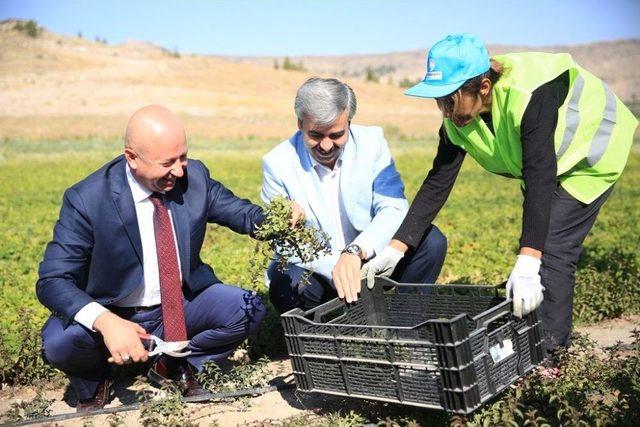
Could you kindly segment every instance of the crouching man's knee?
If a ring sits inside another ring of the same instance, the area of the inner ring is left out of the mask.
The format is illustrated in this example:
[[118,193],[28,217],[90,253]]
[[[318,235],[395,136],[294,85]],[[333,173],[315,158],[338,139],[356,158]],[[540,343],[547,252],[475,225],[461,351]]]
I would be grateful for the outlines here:
[[243,297],[244,303],[241,307],[245,314],[242,327],[243,326],[247,334],[251,334],[256,332],[263,320],[266,314],[266,308],[261,298],[257,293],[247,291]]
[[97,336],[82,326],[74,323],[65,328],[61,320],[55,316],[51,316],[44,326],[41,333],[42,341],[42,354],[45,361],[55,368],[65,371],[72,371],[85,366],[95,366],[100,360],[105,358],[103,346]]

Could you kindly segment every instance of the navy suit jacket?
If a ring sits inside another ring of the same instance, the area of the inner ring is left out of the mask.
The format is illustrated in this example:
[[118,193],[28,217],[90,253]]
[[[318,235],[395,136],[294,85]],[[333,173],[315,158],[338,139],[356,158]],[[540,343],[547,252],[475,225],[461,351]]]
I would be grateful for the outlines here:
[[[143,283],[142,248],[133,197],[127,181],[124,156],[119,156],[65,192],[59,218],[54,227],[53,240],[47,245],[43,260],[40,265],[36,291],[39,300],[68,325],[81,308],[94,301],[106,306],[113,304],[127,296]],[[251,234],[264,218],[262,208],[236,196],[220,183],[210,178],[209,171],[200,161],[190,159],[184,175],[165,197],[171,212],[179,250],[183,283],[191,292],[197,292],[220,281],[211,267],[199,258],[208,222],[224,225],[238,233]]]

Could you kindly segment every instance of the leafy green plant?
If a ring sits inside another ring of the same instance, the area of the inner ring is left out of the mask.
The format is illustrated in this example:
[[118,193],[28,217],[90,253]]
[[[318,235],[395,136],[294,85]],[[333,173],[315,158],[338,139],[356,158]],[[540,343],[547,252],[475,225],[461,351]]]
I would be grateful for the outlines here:
[[52,404],[53,400],[46,399],[39,390],[37,394],[32,400],[26,401],[21,401],[12,403],[10,408],[3,416],[5,423],[11,423],[23,420],[45,417],[49,416],[51,413],[50,405]]
[[230,391],[252,387],[257,387],[266,385],[270,373],[267,365],[270,360],[266,356],[253,363],[248,362],[234,366],[229,370],[225,372],[213,361],[205,362],[202,369],[198,374],[198,380],[204,387],[213,392]]
[[[277,257],[280,271],[284,271],[290,258],[295,257],[306,263],[310,263],[319,257],[329,252],[327,234],[312,227],[307,227],[304,221],[300,221],[291,229],[290,220],[292,210],[290,201],[283,197],[275,197],[265,208],[265,219],[256,232],[256,237],[260,240],[255,243],[254,250],[250,257],[243,282],[249,283],[251,288],[259,290],[261,296],[268,308],[266,317],[256,335],[248,338],[251,356],[280,354],[286,349],[279,315],[268,300],[264,279],[266,269],[270,260]],[[306,283],[312,272],[306,269],[299,283]]]
[[[193,427],[198,425],[191,420],[187,412],[185,403],[181,399],[181,391],[174,383],[168,382],[164,384],[159,392],[144,387],[137,392],[136,396],[140,404],[140,410],[139,421],[142,426],[160,426]],[[145,383],[139,380],[137,385],[144,385]]]
[[353,410],[350,410],[349,412],[343,415],[341,411],[336,412],[331,414],[327,417],[327,421],[329,426],[342,427],[359,427],[365,424],[367,420],[364,416]]
[[317,427],[327,425],[325,421],[314,414],[301,414],[281,420],[277,420],[268,418],[258,421],[249,422],[241,425],[241,427]]
[[109,426],[110,427],[122,427],[126,426],[126,423],[122,415],[118,413],[113,413],[108,416],[106,420]]
[[[263,280],[266,264],[276,253],[278,256],[279,268],[282,272],[286,269],[288,261],[292,258],[296,258],[305,263],[310,263],[325,254],[329,253],[329,248],[327,243],[329,239],[326,233],[313,227],[307,227],[304,221],[298,221],[295,226],[291,227],[290,220],[292,209],[291,202],[287,199],[279,196],[272,199],[265,209],[265,219],[256,232],[256,237],[268,243],[266,245],[258,243],[250,262],[249,270],[252,284]],[[306,274],[312,274],[308,270]]]
[[378,421],[376,425],[379,427],[420,427],[420,423],[414,419],[408,416],[403,416],[395,418],[391,417],[386,417]]
[[294,227],[289,226],[292,209],[290,201],[283,197],[274,197],[265,209],[265,220],[256,233],[256,237],[269,242],[269,246],[282,258],[281,267],[284,268],[288,259],[296,257],[305,263],[312,262],[320,256],[329,252],[327,234],[312,227],[307,227],[303,221],[298,221]]
[[574,302],[574,316],[581,322],[598,322],[608,318],[615,318],[627,313],[640,313],[640,261],[636,250],[625,249],[619,246],[602,248],[598,245],[587,249],[583,255],[581,265],[576,274],[576,282]]
[[212,391],[217,391],[222,389],[226,385],[227,379],[226,375],[219,366],[214,361],[208,361],[203,364],[202,368],[197,375],[197,378],[200,384],[205,388]]
[[41,356],[41,340],[38,327],[33,322],[33,310],[25,308],[20,308],[17,317],[17,323],[20,339],[20,344],[16,352],[12,354],[7,344],[4,334],[0,334],[0,370],[2,383],[14,385],[28,385],[35,384],[50,380],[60,376],[60,372],[45,363]]

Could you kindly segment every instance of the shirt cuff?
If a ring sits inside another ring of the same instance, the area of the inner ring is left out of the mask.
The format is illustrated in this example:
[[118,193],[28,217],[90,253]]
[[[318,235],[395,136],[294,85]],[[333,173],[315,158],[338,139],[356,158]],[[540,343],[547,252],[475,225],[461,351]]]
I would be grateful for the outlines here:
[[357,245],[365,252],[366,256],[364,259],[366,261],[374,257],[375,255],[375,249],[373,245],[358,236],[356,239],[354,239],[353,243]]
[[74,317],[74,320],[78,323],[95,332],[96,332],[93,328],[94,323],[98,316],[105,312],[109,311],[108,309],[96,302],[91,302],[79,310]]

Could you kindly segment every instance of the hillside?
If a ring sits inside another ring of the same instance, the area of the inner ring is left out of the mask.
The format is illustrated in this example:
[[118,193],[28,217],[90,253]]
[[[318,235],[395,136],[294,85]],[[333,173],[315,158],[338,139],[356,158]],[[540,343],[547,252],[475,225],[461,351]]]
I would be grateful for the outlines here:
[[[539,47],[492,45],[487,45],[490,55],[496,55],[510,52],[541,51],[554,53],[567,52],[582,66],[605,80],[622,99],[627,102],[640,101],[640,40],[622,40],[610,42],[600,42],[583,45]],[[295,64],[301,64],[312,72],[333,74],[346,77],[365,78],[368,70],[383,83],[398,84],[403,81],[416,81],[424,77],[426,48],[422,50],[372,55],[290,57],[289,61]],[[276,61],[281,66],[285,59],[278,57],[235,57],[236,63],[247,63],[273,67]]]
[[[280,139],[289,136],[295,129],[293,101],[297,87],[310,75],[341,76],[355,89],[359,107],[355,122],[384,126],[388,134],[421,137],[434,134],[441,117],[433,102],[404,97],[397,83],[403,78],[416,80],[422,73],[423,52],[413,52],[343,57],[307,57],[294,59],[304,63],[308,71],[273,69],[274,58],[239,58],[181,54],[146,43],[132,41],[118,45],[61,35],[42,29],[37,38],[15,28],[21,21],[8,20],[0,23],[0,138],[61,138],[120,137],[128,117],[137,107],[150,103],[159,103],[182,115],[191,137]],[[640,80],[640,41],[612,43],[605,49],[599,44],[576,47],[576,57],[588,67],[593,62],[596,73],[603,76],[624,99],[637,99]],[[362,73],[368,67],[381,74],[381,83],[365,82]],[[381,69],[392,70],[383,76]],[[387,83],[390,76],[394,84]]]
[[[296,89],[311,73],[279,70],[208,56],[185,55],[180,56],[161,48],[138,42],[130,42],[116,46],[52,33],[45,30],[36,39],[14,30],[15,22],[6,20],[0,27],[0,138],[66,138],[95,136],[112,137],[121,135],[128,116],[138,107],[150,103],[159,103],[182,115],[191,136],[245,138],[252,137],[283,139],[292,134],[296,125],[293,104]],[[390,129],[401,129],[406,135],[418,135],[434,129],[440,117],[434,105],[403,97],[398,87],[366,83],[356,78],[347,78],[358,96],[359,106],[356,122],[363,124],[378,124]]]

